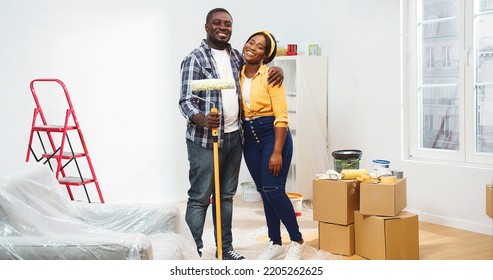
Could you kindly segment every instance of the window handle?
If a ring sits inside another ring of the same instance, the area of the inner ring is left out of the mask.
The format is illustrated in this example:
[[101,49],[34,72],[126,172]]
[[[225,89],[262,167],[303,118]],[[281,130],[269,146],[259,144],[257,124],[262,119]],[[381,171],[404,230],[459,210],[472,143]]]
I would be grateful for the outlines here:
[[466,65],[469,66],[469,58],[471,51],[471,47],[468,47],[465,51],[466,61]]

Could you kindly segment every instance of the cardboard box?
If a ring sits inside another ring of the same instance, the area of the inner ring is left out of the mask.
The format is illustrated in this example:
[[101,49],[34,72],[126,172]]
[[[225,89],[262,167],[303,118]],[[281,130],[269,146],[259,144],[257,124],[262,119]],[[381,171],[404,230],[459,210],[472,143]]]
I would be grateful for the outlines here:
[[360,188],[360,211],[362,215],[397,216],[407,205],[407,193],[406,178],[402,179],[398,179],[396,183],[378,183],[378,184],[366,182],[361,183]]
[[355,251],[355,245],[354,224],[346,225],[341,225],[329,223],[319,222],[319,249],[334,254],[349,256],[354,255]]
[[486,214],[491,218],[493,218],[493,184],[487,184],[486,187]]
[[359,183],[355,180],[325,180],[313,179],[313,198],[312,202],[313,208],[313,220],[317,221],[342,225],[348,225],[354,223],[354,211],[359,209]]
[[419,259],[419,236],[418,215],[403,211],[398,215],[394,217],[372,216],[362,215],[359,211],[355,211],[355,253],[360,256],[372,260],[415,260]]

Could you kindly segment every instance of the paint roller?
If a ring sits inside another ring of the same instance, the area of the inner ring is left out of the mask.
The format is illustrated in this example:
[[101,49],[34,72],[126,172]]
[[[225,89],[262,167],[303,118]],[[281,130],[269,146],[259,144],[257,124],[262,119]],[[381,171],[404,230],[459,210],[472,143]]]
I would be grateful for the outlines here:
[[201,80],[192,80],[191,83],[191,87],[192,91],[199,91],[212,90],[233,89],[235,88],[235,81],[232,79],[203,79]]
[[[222,222],[221,218],[220,195],[219,167],[218,142],[218,128],[213,128],[212,131],[213,142],[214,162],[215,193],[216,226],[217,252],[217,259],[222,260]],[[235,88],[235,81],[231,79],[204,79],[200,80],[191,80],[191,87],[192,91],[201,91],[214,90],[231,89]],[[216,108],[214,103],[205,99],[192,94],[193,97],[212,104],[211,112],[217,112],[217,108]]]

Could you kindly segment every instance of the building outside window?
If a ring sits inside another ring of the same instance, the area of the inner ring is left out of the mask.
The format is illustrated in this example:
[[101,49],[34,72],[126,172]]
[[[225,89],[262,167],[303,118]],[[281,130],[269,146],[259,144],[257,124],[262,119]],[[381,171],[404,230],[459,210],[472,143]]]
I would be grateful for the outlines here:
[[426,64],[427,68],[433,68],[435,67],[434,56],[434,50],[436,50],[432,47],[427,47],[428,59]]
[[451,47],[452,46],[443,46],[442,49],[443,59],[442,66],[445,67],[451,67],[450,53]]

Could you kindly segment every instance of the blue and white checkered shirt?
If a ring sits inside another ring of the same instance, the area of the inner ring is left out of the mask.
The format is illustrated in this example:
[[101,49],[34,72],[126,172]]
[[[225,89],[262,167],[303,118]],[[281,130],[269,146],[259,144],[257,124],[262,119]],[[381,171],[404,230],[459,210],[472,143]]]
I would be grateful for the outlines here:
[[[179,108],[183,116],[188,120],[186,134],[186,138],[206,148],[212,149],[213,143],[211,132],[208,128],[196,125],[192,121],[192,117],[199,113],[206,115],[210,112],[213,105],[210,103],[211,101],[222,115],[223,110],[220,90],[194,91],[191,90],[191,81],[205,79],[219,79],[219,74],[209,46],[207,45],[206,40],[203,40],[200,46],[196,48],[188,55],[183,60],[181,64],[181,91],[179,103]],[[239,79],[239,73],[244,61],[240,52],[229,45],[226,49],[230,56],[231,64],[235,81],[238,100],[241,109],[241,97]],[[219,147],[221,147],[224,139],[224,120],[222,117],[219,132]],[[238,123],[241,131],[241,110],[239,110]],[[205,102],[192,96],[192,94],[209,101]]]

